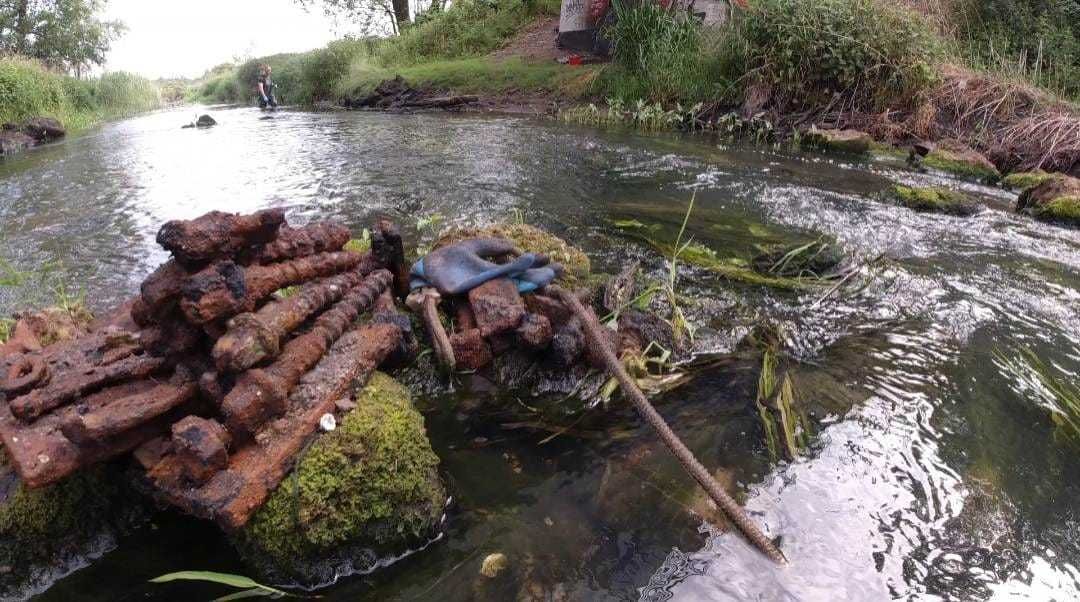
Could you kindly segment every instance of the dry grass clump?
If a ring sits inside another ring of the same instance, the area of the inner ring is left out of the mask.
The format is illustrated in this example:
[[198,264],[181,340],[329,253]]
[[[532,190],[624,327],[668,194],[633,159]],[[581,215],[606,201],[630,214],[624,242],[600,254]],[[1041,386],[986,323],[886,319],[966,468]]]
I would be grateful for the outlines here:
[[954,66],[945,66],[939,83],[928,93],[927,108],[920,107],[909,121],[913,134],[928,138],[950,137],[965,140],[988,155],[998,166],[1006,170],[1029,170],[1068,171],[1080,163],[1080,109],[1070,103],[1053,98],[1030,85],[979,74]]

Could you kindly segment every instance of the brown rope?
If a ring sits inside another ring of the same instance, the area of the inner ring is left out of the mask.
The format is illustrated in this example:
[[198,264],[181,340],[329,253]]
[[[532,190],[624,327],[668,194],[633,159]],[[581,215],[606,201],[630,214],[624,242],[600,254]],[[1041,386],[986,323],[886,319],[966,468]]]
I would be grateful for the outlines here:
[[552,285],[547,288],[552,292],[579,317],[589,342],[597,349],[608,371],[619,383],[622,390],[645,421],[653,428],[690,475],[694,478],[745,536],[763,553],[777,563],[786,563],[787,559],[783,554],[749,517],[743,509],[727,494],[716,480],[696,458],[650,403],[607,344],[595,316],[586,310],[574,294],[556,285]]

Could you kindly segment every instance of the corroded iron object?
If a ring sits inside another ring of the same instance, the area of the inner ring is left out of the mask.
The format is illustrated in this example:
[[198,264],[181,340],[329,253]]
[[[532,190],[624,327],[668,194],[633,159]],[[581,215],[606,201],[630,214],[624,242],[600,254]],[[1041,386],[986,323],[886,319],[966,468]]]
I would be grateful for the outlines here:
[[255,309],[256,305],[281,288],[302,283],[310,279],[323,277],[356,268],[369,256],[345,251],[319,254],[304,258],[263,266],[242,267],[231,261],[221,261],[190,277],[183,287],[181,307],[188,320],[196,324],[206,324],[231,317],[239,313]]
[[403,242],[398,226],[388,219],[380,219],[376,223],[372,233],[372,253],[381,267],[390,271],[394,276],[394,294],[400,298],[404,298],[409,293],[410,287],[409,267],[405,259]]
[[93,408],[83,403],[75,404],[75,412],[69,412],[61,424],[61,430],[66,437],[77,444],[91,445],[98,441],[106,440],[148,422],[193,399],[199,390],[194,376],[190,370],[179,368],[169,382],[156,385],[147,390],[109,400]]
[[140,287],[141,304],[132,310],[132,318],[141,326],[145,326],[155,320],[157,316],[169,310],[174,302],[178,300],[184,284],[192,273],[175,260],[171,259],[160,266],[153,272],[145,278]]
[[380,364],[400,345],[401,331],[395,325],[383,323],[361,326],[340,337],[314,369],[304,377],[288,399],[287,411],[280,419],[269,422],[252,438],[240,445],[231,455],[227,468],[216,473],[203,485],[194,484],[184,474],[181,461],[175,454],[164,457],[147,475],[165,500],[194,515],[215,520],[225,529],[234,530],[242,528],[293,466],[294,457],[316,431],[321,417],[336,410],[335,401],[347,395],[352,387],[364,385]]
[[156,240],[165,249],[170,251],[180,263],[191,268],[235,253],[253,245],[268,243],[275,239],[280,227],[285,222],[284,209],[277,208],[260,211],[250,215],[239,215],[213,211],[192,220],[175,220],[165,223],[159,231]]
[[[14,416],[6,403],[0,403],[0,433],[10,461],[27,487],[33,488],[44,487],[59,481],[83,467],[129,452],[145,442],[167,431],[169,424],[190,411],[185,404],[148,421],[110,437],[95,440],[87,444],[79,444],[67,438],[62,431],[63,424],[73,419],[78,410],[75,405],[64,406],[29,424]],[[89,413],[123,400],[154,394],[161,384],[149,379],[133,381],[107,388],[82,398],[79,407]]]
[[[38,352],[6,358],[4,370],[0,371],[0,389],[27,390],[23,394],[8,401],[12,413],[22,420],[31,421],[51,410],[104,387],[128,380],[144,378],[165,367],[167,363],[165,359],[146,355],[137,336],[127,332],[106,331],[50,347]],[[29,388],[23,380],[30,374],[41,374]]]
[[268,264],[290,259],[295,259],[320,253],[340,251],[350,240],[351,235],[348,229],[343,226],[329,222],[320,222],[297,228],[284,226],[278,231],[277,238],[261,247],[255,247],[241,255],[243,262],[249,264]]
[[282,340],[312,315],[340,299],[351,289],[361,283],[364,275],[359,272],[353,271],[306,284],[292,296],[268,303],[254,313],[241,313],[230,320],[227,333],[215,343],[212,354],[217,369],[221,372],[241,372],[269,358],[277,357],[280,353]]
[[231,443],[231,437],[224,427],[216,420],[193,416],[188,416],[173,425],[171,431],[172,435],[171,442],[184,477],[194,483],[203,483],[228,464],[228,448]]
[[362,284],[352,289],[336,304],[318,317],[310,331],[289,341],[276,361],[266,368],[249,370],[238,376],[235,385],[222,402],[221,407],[228,429],[235,434],[250,434],[255,432],[266,420],[283,412],[289,392],[297,385],[304,373],[316,365],[330,347],[363,310],[370,309],[377,296],[391,284],[392,276],[387,270],[378,270],[367,276]]

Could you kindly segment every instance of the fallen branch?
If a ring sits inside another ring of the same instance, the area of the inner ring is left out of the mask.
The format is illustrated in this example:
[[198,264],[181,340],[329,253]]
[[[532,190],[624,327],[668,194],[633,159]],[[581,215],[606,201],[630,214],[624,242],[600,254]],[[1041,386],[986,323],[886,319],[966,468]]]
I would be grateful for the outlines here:
[[581,303],[573,293],[555,285],[548,287],[580,320],[588,339],[607,370],[618,381],[621,388],[639,413],[656,432],[686,470],[702,487],[747,538],[763,553],[775,562],[786,563],[786,557],[764,534],[737,503],[724,491],[722,487],[696,458],[654,408],[616,357],[603,333],[603,328],[596,319]]

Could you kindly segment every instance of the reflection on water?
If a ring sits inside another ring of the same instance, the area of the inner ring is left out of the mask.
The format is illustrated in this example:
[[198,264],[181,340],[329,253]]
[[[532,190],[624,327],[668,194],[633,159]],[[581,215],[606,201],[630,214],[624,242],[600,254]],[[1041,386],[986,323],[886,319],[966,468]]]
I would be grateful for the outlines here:
[[[1010,195],[971,185],[990,210],[968,220],[911,213],[886,202],[890,183],[942,183],[944,179],[883,165],[719,147],[699,139],[618,135],[520,119],[355,113],[313,114],[282,112],[265,121],[257,110],[217,110],[220,127],[181,131],[186,112],[164,112],[120,123],[0,163],[0,256],[27,274],[23,287],[0,289],[3,313],[45,297],[56,280],[82,284],[98,310],[124,300],[163,255],[153,242],[156,224],[213,210],[247,211],[273,205],[287,206],[293,222],[335,217],[359,230],[376,214],[389,214],[414,236],[417,217],[439,212],[452,224],[512,219],[516,212],[586,248],[599,268],[612,271],[626,258],[639,256],[654,275],[664,271],[664,260],[619,237],[610,220],[628,218],[677,229],[691,191],[698,195],[690,234],[725,255],[752,256],[756,244],[830,235],[857,257],[886,257],[872,282],[854,296],[815,304],[817,294],[796,295],[742,288],[689,269],[682,274],[702,350],[727,351],[762,317],[783,326],[799,399],[817,424],[808,458],[771,464],[754,413],[748,409],[758,374],[754,365],[718,365],[662,400],[661,410],[705,463],[744,494],[747,506],[792,559],[789,567],[772,567],[740,538],[702,523],[714,511],[627,408],[614,406],[600,437],[566,434],[555,438],[501,425],[507,400],[476,379],[461,383],[457,394],[418,398],[456,499],[444,540],[376,575],[348,578],[322,593],[330,600],[603,599],[685,600],[1074,599],[1080,594],[1080,463],[1075,445],[1055,438],[1047,417],[994,362],[994,350],[1032,349],[1067,378],[1080,378],[1080,234],[1009,214]],[[179,599],[214,597],[213,589],[152,589],[144,580],[175,569],[245,570],[215,529],[175,515],[165,515],[97,563],[57,584],[44,599],[133,599],[165,591]],[[475,578],[484,555],[506,552],[517,579],[506,591],[484,593]]]

